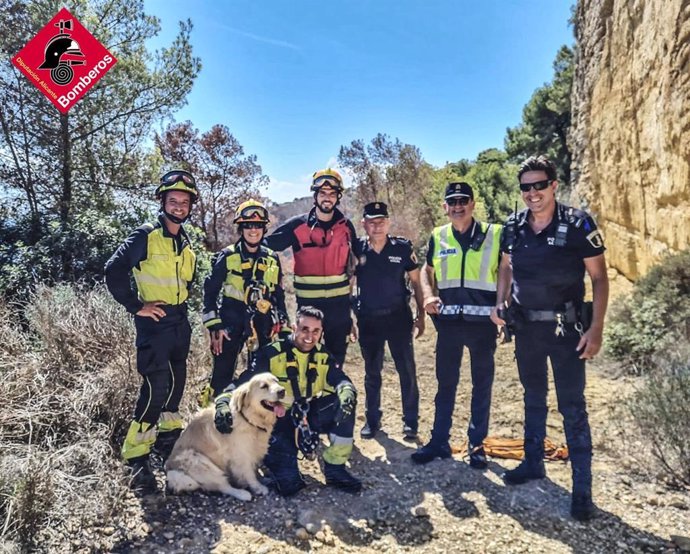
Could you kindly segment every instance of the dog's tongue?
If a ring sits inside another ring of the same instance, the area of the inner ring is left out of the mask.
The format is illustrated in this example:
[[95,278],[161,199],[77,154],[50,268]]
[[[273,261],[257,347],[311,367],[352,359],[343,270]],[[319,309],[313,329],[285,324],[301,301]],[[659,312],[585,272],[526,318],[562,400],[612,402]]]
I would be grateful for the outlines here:
[[274,412],[277,417],[281,417],[285,416],[286,412],[286,411],[282,404],[279,403],[275,405],[273,410]]

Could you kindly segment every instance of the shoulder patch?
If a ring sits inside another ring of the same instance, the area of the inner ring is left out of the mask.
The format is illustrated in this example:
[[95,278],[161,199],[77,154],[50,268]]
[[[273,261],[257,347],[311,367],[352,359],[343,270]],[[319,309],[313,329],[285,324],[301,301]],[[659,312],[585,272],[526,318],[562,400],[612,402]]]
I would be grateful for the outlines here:
[[595,230],[589,233],[586,237],[591,246],[595,248],[599,249],[604,247],[604,240],[603,235],[599,229],[595,229]]
[[147,232],[145,233],[149,233],[151,232],[156,228],[156,224],[148,223],[148,222],[143,224],[137,229],[140,230]]

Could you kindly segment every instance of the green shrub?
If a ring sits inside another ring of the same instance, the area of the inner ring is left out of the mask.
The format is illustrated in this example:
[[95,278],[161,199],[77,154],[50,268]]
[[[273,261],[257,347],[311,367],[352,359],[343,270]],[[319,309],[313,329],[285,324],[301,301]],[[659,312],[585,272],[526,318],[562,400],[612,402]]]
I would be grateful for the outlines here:
[[690,348],[686,345],[680,345],[667,353],[669,360],[659,364],[648,372],[641,387],[628,403],[628,407],[633,420],[650,448],[650,452],[660,465],[662,473],[679,483],[690,485]]
[[675,343],[686,341],[690,338],[690,250],[675,255],[667,256],[644,277],[635,284],[632,294],[612,306],[606,328],[606,352],[615,359],[624,363],[632,373],[640,373],[653,366],[657,357],[665,357],[666,350]]

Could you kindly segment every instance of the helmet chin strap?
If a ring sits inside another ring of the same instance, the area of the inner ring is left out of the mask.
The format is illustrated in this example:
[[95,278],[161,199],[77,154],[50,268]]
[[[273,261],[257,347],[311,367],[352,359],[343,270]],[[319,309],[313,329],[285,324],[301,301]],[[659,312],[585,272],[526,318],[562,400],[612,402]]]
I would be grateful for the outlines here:
[[189,214],[184,218],[180,218],[168,212],[167,212],[162,206],[161,211],[169,220],[175,224],[180,225],[187,221],[189,218],[191,214]]

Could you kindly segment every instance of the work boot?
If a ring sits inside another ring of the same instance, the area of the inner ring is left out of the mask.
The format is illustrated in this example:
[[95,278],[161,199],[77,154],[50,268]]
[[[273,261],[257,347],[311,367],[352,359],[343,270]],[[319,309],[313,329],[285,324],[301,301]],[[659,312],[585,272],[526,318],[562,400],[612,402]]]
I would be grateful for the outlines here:
[[292,496],[307,486],[298,470],[296,454],[294,458],[289,455],[273,455],[269,454],[264,460],[264,464],[273,476],[270,485],[274,487],[281,496],[286,497]]
[[531,480],[541,479],[545,477],[545,471],[543,459],[536,463],[525,459],[515,468],[507,471],[503,473],[502,478],[505,483],[511,485],[516,485],[525,483]]
[[367,421],[362,428],[360,432],[360,437],[363,439],[370,439],[374,438],[380,428],[378,424],[374,424]]
[[412,461],[418,464],[425,464],[437,458],[445,459],[446,458],[450,458],[452,454],[449,444],[447,443],[440,445],[429,442],[429,443],[415,451],[411,456]]
[[347,471],[344,464],[331,464],[327,462],[324,462],[324,474],[326,478],[326,484],[350,493],[356,493],[360,491],[362,487],[362,482]]
[[571,516],[578,521],[587,521],[591,519],[594,513],[595,507],[592,500],[591,492],[578,492],[574,491],[571,500]]
[[405,423],[403,426],[403,440],[414,441],[418,436],[417,428]]
[[175,444],[181,434],[182,430],[179,429],[169,431],[159,432],[152,448],[152,452],[158,455],[164,463],[171,454]]
[[136,458],[127,461],[127,466],[131,477],[130,487],[137,492],[144,494],[152,494],[158,492],[158,486],[154,475],[150,467],[148,455]]
[[478,446],[475,446],[469,443],[468,442],[469,464],[471,468],[482,470],[488,468],[488,463],[484,448],[482,445]]

